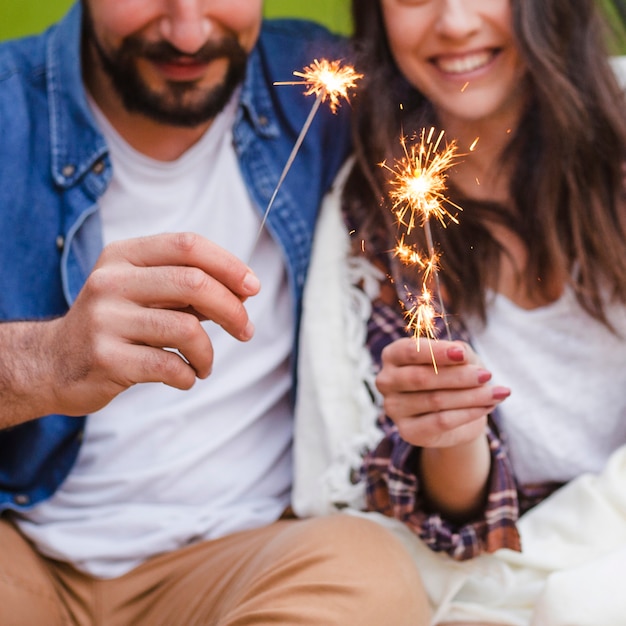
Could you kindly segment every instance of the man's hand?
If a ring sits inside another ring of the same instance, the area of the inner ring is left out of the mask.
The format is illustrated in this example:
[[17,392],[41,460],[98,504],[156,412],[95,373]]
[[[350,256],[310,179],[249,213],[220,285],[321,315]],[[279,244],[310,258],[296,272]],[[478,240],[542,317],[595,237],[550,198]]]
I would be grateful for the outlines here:
[[254,330],[244,306],[245,299],[259,292],[259,282],[247,265],[222,248],[195,234],[179,232],[117,242],[105,248],[72,307],[65,316],[48,322],[0,324],[0,350],[8,357],[0,367],[0,425],[5,426],[50,413],[81,415],[100,409],[123,390],[137,383],[161,382],[179,389],[189,389],[197,378],[206,378],[211,372],[213,361],[212,343],[200,322],[210,319],[241,342],[250,339]]

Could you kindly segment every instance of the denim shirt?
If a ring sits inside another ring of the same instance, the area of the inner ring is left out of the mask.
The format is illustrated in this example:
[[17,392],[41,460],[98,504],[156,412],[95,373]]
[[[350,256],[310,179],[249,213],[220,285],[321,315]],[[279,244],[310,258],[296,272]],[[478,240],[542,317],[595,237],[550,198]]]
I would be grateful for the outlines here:
[[[112,175],[107,146],[92,115],[85,96],[80,64],[81,12],[78,2],[61,22],[39,36],[0,44],[0,307],[0,321],[49,319],[64,314],[76,297],[103,247],[97,200],[106,189]],[[233,134],[242,174],[257,208],[262,215],[314,102],[297,86],[274,86],[275,82],[293,80],[292,74],[318,58],[340,58],[345,51],[342,42],[317,25],[297,20],[265,22],[257,45],[250,57]],[[298,320],[303,286],[308,266],[312,234],[319,204],[350,148],[346,105],[335,115],[322,105],[270,211],[266,227],[283,249]],[[78,453],[86,418],[50,415],[0,432],[0,510],[27,508],[50,496],[69,473]]]

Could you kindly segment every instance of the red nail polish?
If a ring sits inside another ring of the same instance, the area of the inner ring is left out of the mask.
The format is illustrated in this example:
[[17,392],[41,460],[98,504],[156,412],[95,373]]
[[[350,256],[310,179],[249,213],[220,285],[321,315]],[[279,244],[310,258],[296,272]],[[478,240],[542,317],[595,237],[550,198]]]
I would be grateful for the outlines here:
[[493,399],[498,400],[503,400],[510,396],[511,392],[510,388],[502,387],[498,386],[493,388],[492,395]]
[[450,360],[456,362],[460,362],[464,361],[465,353],[463,349],[459,347],[450,347],[447,351],[447,355]]
[[491,372],[487,371],[488,370],[480,369],[478,373],[478,382],[481,384],[485,383],[491,380],[492,376]]

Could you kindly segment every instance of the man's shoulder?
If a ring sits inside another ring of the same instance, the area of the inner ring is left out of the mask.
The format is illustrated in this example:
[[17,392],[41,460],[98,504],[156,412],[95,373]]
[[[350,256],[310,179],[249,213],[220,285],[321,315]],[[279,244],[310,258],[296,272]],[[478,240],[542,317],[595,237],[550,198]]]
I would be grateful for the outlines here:
[[336,39],[341,38],[341,36],[331,32],[328,28],[320,23],[305,19],[297,18],[275,18],[273,19],[264,19],[262,29],[262,35],[277,37],[281,37],[287,39],[305,39],[312,40],[321,38],[324,39]]
[[47,34],[40,35],[11,40],[0,43],[0,87],[5,82],[16,79],[27,82],[36,80],[45,73],[46,59],[46,42]]
[[346,38],[330,31],[324,26],[318,23],[307,20],[291,18],[267,20],[264,21],[259,42],[259,46],[267,56],[271,57],[275,60],[281,60],[287,65],[291,65],[294,70],[301,69],[299,65],[310,63],[315,58],[344,58],[348,52],[348,44]]

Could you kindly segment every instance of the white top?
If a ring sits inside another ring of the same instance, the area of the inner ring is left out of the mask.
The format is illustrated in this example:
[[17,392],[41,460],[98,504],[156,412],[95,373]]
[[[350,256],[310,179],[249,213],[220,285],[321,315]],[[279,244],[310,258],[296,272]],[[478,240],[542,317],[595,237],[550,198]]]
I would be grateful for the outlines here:
[[[359,513],[348,507],[343,513],[362,515],[385,526],[404,544],[419,570],[428,574],[423,578],[432,612],[432,623],[472,622],[525,625],[576,626],[623,626],[626,613],[626,595],[622,592],[626,563],[626,448],[623,444],[610,458],[601,474],[582,474],[525,515],[517,523],[524,551],[500,550],[461,563],[433,551],[399,520],[377,513]],[[360,319],[364,327],[367,317],[355,319],[354,309],[365,315],[367,311],[355,302],[352,286],[353,268],[346,271],[345,254],[350,253],[337,194],[332,194],[322,208],[314,240],[314,252],[306,284],[299,359],[298,401],[296,408],[294,456],[295,460],[294,503],[305,514],[326,514],[336,510],[335,503],[341,500],[357,508],[362,500],[364,483],[351,483],[352,460],[370,444],[369,433],[376,415],[368,424],[372,411],[360,388],[370,378],[362,352],[362,333],[354,329]],[[586,328],[582,336],[573,338],[575,348],[588,351],[591,341]],[[532,325],[523,352],[536,352],[537,331]],[[601,360],[605,375],[616,366],[608,360]],[[615,342],[615,351],[623,353],[623,343]],[[368,281],[373,273],[366,271],[360,275]],[[561,350],[562,358],[568,358],[571,350]],[[361,497],[354,493],[361,486]]]
[[608,313],[620,336],[613,334],[604,326],[590,317],[578,304],[572,291],[567,290],[559,300],[549,305],[531,310],[521,309],[501,295],[495,296],[489,308],[486,328],[471,320],[468,325],[474,345],[485,365],[493,374],[493,383],[511,387],[512,395],[500,405],[504,431],[508,437],[515,475],[523,484],[549,480],[567,481],[585,472],[598,472],[603,469],[610,454],[626,441],[626,307],[611,306]]
[[282,254],[265,230],[254,246],[261,221],[241,178],[230,131],[235,109],[230,105],[199,142],[175,162],[157,162],[131,149],[96,110],[109,147],[115,175],[100,204],[105,242],[173,230],[198,232],[249,262],[263,284],[260,294],[245,303],[257,332],[249,343],[238,342],[212,323],[204,323],[216,350],[213,374],[185,392],[159,384],[138,385],[121,394],[104,409],[88,417],[83,444],[75,467],[56,495],[24,515],[18,526],[44,554],[73,563],[77,568],[101,578],[120,576],[150,556],[194,542],[266,524],[278,518],[288,503],[292,469],[291,453],[292,411],[289,403],[293,319],[292,306]]

